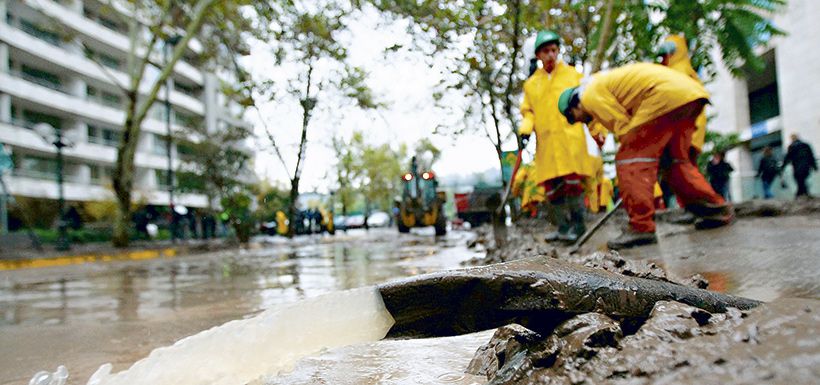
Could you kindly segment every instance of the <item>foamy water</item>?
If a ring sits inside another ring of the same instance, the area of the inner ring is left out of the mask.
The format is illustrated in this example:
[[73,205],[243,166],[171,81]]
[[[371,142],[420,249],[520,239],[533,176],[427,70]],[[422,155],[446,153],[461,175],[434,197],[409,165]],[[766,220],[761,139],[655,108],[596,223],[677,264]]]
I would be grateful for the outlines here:
[[149,355],[122,372],[110,374],[111,364],[105,364],[88,380],[87,385],[178,385],[222,384],[229,385],[244,384],[262,377],[272,376],[284,370],[289,370],[298,359],[325,349],[382,339],[395,321],[386,309],[378,289],[373,286],[357,289],[332,293],[304,300],[281,308],[268,310],[250,319],[233,321],[185,338],[168,347],[156,348]]

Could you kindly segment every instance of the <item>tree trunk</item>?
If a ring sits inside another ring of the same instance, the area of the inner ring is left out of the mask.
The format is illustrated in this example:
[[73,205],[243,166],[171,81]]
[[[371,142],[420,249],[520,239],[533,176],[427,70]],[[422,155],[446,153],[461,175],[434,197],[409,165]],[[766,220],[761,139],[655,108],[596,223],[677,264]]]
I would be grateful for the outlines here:
[[592,65],[592,73],[596,73],[600,70],[605,58],[605,52],[608,47],[607,43],[612,29],[614,0],[608,0],[606,6],[602,28],[599,34],[599,39]]
[[294,233],[294,226],[296,219],[296,206],[299,193],[299,183],[301,170],[301,166],[304,160],[306,147],[307,130],[310,118],[311,112],[315,106],[316,100],[311,97],[311,88],[313,65],[309,62],[308,67],[306,90],[305,96],[300,102],[303,108],[303,115],[302,128],[296,166],[294,172],[294,176],[291,180],[291,187],[290,196],[291,200],[289,210],[290,221],[292,225],[288,229],[288,237],[293,237]]
[[298,192],[299,188],[299,178],[295,178],[291,180],[291,188],[289,196],[288,214],[289,218],[289,223],[287,235],[291,239],[295,234],[295,228],[297,224],[297,218],[298,214],[297,207],[297,202],[299,194]]
[[136,91],[128,95],[129,103],[123,136],[117,152],[117,160],[112,180],[113,187],[117,203],[117,214],[114,223],[112,242],[115,247],[125,247],[129,245],[131,218],[131,201],[134,176],[134,158],[140,131],[133,117],[137,98]]

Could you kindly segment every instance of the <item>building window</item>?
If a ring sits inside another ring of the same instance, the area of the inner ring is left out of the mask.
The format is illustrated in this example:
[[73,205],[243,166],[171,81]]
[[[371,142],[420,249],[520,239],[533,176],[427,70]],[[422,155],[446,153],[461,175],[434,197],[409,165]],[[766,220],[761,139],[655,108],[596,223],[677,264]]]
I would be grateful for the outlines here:
[[28,128],[33,128],[37,124],[42,123],[46,123],[50,125],[56,129],[62,129],[62,120],[55,116],[43,113],[27,110],[23,110],[23,125]]
[[174,81],[174,90],[178,91],[187,95],[195,98],[199,98],[199,95],[198,88],[194,86],[191,86],[187,85]]
[[748,92],[749,112],[750,122],[752,125],[762,122],[780,115],[779,100],[779,94],[777,80],[777,68],[775,58],[775,50],[773,49],[761,55],[761,60],[765,63],[765,67],[762,71],[758,72],[747,71],[746,78]]
[[[16,167],[13,172],[13,175],[23,177],[53,181],[57,181],[57,167],[55,159],[32,155],[17,155],[14,162]],[[63,178],[65,182],[78,182],[79,178],[77,174],[78,164],[66,161],[63,168]]]
[[107,28],[117,32],[123,33],[127,33],[127,28],[124,24],[114,20],[102,14],[104,13],[115,12],[115,11],[108,9],[91,9],[86,6],[84,9],[84,13],[85,17]]
[[86,56],[90,59],[96,61],[106,67],[117,70],[121,70],[122,66],[122,61],[112,56],[97,51],[91,50],[86,50]]
[[24,19],[20,19],[20,29],[30,35],[56,46],[61,46],[62,42],[60,35],[52,31],[46,29]]
[[164,137],[160,135],[154,134],[152,150],[152,153],[163,156],[167,155],[167,141]]
[[115,147],[118,146],[121,140],[121,132],[113,129],[104,128],[92,125],[88,125],[87,131],[88,135],[88,142],[98,144]]
[[155,177],[155,181],[157,188],[163,190],[168,189],[168,179],[167,181],[168,176],[168,172],[167,170],[163,170],[155,169],[154,172]]
[[65,92],[62,86],[62,82],[59,76],[52,73],[31,67],[27,65],[22,65],[21,68],[20,77],[30,82],[61,92]]
[[188,128],[195,129],[199,129],[202,125],[202,119],[195,115],[182,112],[175,110],[173,115],[174,119],[174,124]]
[[111,107],[116,108],[121,108],[123,104],[121,96],[117,94],[101,90],[91,86],[87,86],[86,99],[87,100],[91,101]]
[[110,184],[112,180],[113,168],[108,166],[98,165],[90,165],[90,177],[91,183],[101,185]]

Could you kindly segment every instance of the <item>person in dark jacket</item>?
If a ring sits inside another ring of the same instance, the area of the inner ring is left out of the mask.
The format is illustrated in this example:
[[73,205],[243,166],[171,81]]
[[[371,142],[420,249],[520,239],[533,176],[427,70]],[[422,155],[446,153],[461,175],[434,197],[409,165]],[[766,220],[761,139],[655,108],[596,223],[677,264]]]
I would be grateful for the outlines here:
[[787,153],[784,159],[782,168],[784,169],[791,162],[793,169],[793,176],[797,185],[797,190],[796,197],[805,196],[809,196],[806,180],[810,174],[812,170],[818,170],[818,166],[812,149],[810,145],[800,140],[796,133],[790,136],[792,142],[788,148]]
[[771,187],[774,180],[780,173],[780,168],[771,148],[767,146],[763,149],[763,155],[759,163],[756,177],[760,177],[763,187],[764,199],[769,199],[773,198]]
[[728,201],[730,201],[729,194],[729,181],[730,175],[734,170],[732,166],[724,160],[725,158],[725,152],[719,151],[713,155],[711,160],[707,167],[707,172],[710,184],[715,191]]

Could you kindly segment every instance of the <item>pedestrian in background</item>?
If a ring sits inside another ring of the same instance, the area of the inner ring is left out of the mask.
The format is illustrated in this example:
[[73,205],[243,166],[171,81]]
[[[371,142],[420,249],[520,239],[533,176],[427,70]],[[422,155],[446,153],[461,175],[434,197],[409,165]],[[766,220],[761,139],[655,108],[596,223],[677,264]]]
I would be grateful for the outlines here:
[[771,147],[767,146],[763,150],[763,155],[759,163],[759,164],[756,176],[760,178],[762,183],[764,199],[771,199],[773,196],[771,189],[774,179],[780,174],[780,170],[777,159],[774,156]]
[[792,142],[788,148],[782,167],[784,169],[791,162],[793,169],[793,176],[797,186],[797,190],[796,197],[806,196],[810,196],[807,188],[806,181],[812,170],[817,170],[818,168],[816,160],[810,145],[800,140],[796,133],[790,136]]
[[734,169],[729,163],[725,162],[725,153],[722,151],[717,151],[712,157],[709,164],[707,166],[707,173],[711,187],[726,200],[731,201],[729,197],[729,182],[730,176]]

